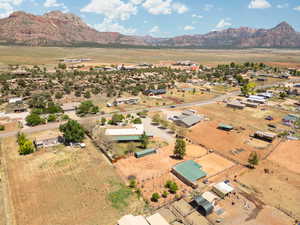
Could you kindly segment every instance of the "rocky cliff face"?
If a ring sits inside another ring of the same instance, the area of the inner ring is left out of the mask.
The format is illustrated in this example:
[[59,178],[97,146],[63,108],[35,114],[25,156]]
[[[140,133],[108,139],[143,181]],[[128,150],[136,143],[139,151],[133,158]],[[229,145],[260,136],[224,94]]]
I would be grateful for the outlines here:
[[[14,43],[19,44],[17,43],[40,46],[41,45],[69,45],[77,43],[85,43],[83,42],[92,43],[106,44],[115,43],[121,43],[124,38],[126,43],[130,37],[119,34],[121,33],[111,32],[99,32],[85,24],[81,19],[81,18],[73,14],[65,14],[59,11],[53,11],[42,16],[38,16],[21,12],[16,12],[12,14],[7,18],[0,20],[0,41],[3,42]],[[132,44],[140,44],[135,42],[134,37],[132,40]]]
[[232,28],[221,31],[216,31],[201,35],[187,35],[170,38],[156,38],[149,36],[142,37],[134,36],[128,36],[115,32],[99,32],[85,24],[78,16],[68,13],[66,14],[59,11],[53,11],[40,16],[33,15],[23,12],[16,12],[10,15],[8,18],[0,19],[0,42],[4,43],[19,44],[24,44],[37,46],[62,45],[69,45],[89,43],[122,45],[145,46],[176,47],[222,48],[226,47],[231,48],[264,47],[300,47],[300,33],[296,32],[288,23],[283,22],[271,29],[255,29],[244,27],[234,29]]

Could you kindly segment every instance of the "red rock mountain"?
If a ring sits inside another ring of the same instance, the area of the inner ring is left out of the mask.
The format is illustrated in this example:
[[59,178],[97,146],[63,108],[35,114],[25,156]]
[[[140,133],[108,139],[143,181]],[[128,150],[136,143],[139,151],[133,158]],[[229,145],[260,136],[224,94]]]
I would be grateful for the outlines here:
[[77,45],[81,46],[88,45],[116,45],[114,46],[126,45],[152,47],[181,47],[216,48],[238,48],[261,47],[281,47],[296,48],[300,47],[300,33],[296,32],[288,23],[283,22],[271,29],[254,29],[246,27],[236,28],[231,28],[221,31],[216,31],[201,35],[187,35],[170,38],[156,38],[149,36],[144,37],[123,35],[116,32],[99,32],[85,24],[78,16],[68,13],[66,14],[59,11],[54,11],[40,16],[34,15],[23,12],[16,12],[10,15],[8,18],[0,19],[0,43],[7,44],[21,44],[39,46],[68,46]]

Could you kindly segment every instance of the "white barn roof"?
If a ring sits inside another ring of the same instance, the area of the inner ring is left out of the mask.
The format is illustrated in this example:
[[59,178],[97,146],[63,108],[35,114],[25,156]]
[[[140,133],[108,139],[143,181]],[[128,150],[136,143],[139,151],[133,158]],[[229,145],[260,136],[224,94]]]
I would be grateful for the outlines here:
[[220,183],[215,184],[213,187],[224,194],[225,195],[226,195],[234,190],[234,188],[224,182],[220,182]]
[[119,136],[123,135],[130,136],[142,135],[144,132],[144,126],[141,124],[140,124],[133,125],[133,128],[119,128],[113,129],[115,128],[109,129],[108,128],[105,132],[105,135],[112,136]]
[[216,200],[220,199],[219,197],[211,192],[207,191],[208,192],[204,192],[202,195],[202,197],[208,201],[208,202],[212,203]]

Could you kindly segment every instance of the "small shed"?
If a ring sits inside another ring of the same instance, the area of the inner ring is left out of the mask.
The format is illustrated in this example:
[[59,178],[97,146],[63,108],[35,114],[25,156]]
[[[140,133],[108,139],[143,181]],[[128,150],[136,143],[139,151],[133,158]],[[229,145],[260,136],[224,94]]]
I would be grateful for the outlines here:
[[277,136],[277,134],[268,132],[256,131],[254,134],[254,136],[255,138],[263,140],[268,142],[272,142]]
[[218,183],[214,185],[213,184],[213,189],[212,189],[219,197],[224,198],[230,193],[234,190],[233,187],[224,182],[219,182],[221,183]]
[[213,212],[213,205],[211,203],[201,196],[196,196],[194,199],[194,200],[196,204],[197,209],[203,216],[207,216]]
[[244,102],[244,103],[247,107],[256,108],[260,105],[259,104],[252,102]]
[[20,97],[15,97],[17,98],[10,98],[8,101],[9,105],[10,104],[22,103],[23,101],[24,100]]
[[140,135],[121,135],[117,136],[111,136],[111,138],[113,141],[122,142],[140,141],[141,137]]
[[233,101],[235,102],[231,102],[227,103],[227,107],[229,107],[237,109],[244,109],[245,105],[240,103],[241,102]]
[[145,149],[147,150],[140,151],[135,153],[135,157],[137,158],[141,158],[146,156],[149,155],[157,153],[157,150],[155,149]]
[[232,126],[225,124],[219,124],[218,127],[218,129],[222,130],[229,131],[233,130],[233,126]]
[[187,116],[184,115],[180,116],[179,116],[177,120],[174,121],[177,125],[187,127],[185,128],[189,128],[197,124],[203,120],[203,117],[198,115],[191,115]]

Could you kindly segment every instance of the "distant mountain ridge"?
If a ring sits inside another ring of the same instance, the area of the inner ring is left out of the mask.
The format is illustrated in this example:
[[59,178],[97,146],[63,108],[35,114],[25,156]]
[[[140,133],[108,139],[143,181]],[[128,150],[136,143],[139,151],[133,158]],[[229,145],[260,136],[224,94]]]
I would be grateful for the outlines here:
[[155,47],[172,47],[218,48],[250,48],[255,47],[296,48],[300,48],[300,33],[296,32],[287,22],[282,22],[275,27],[270,29],[255,29],[247,27],[235,28],[231,28],[220,31],[215,31],[202,35],[185,35],[172,38],[157,38],[150,36],[133,36],[125,35],[115,32],[99,32],[85,24],[80,17],[70,13],[63,13],[59,11],[53,11],[40,16],[19,11],[13,13],[8,17],[0,20],[0,43],[5,44],[17,44],[37,46],[70,46],[83,44],[116,45]]

